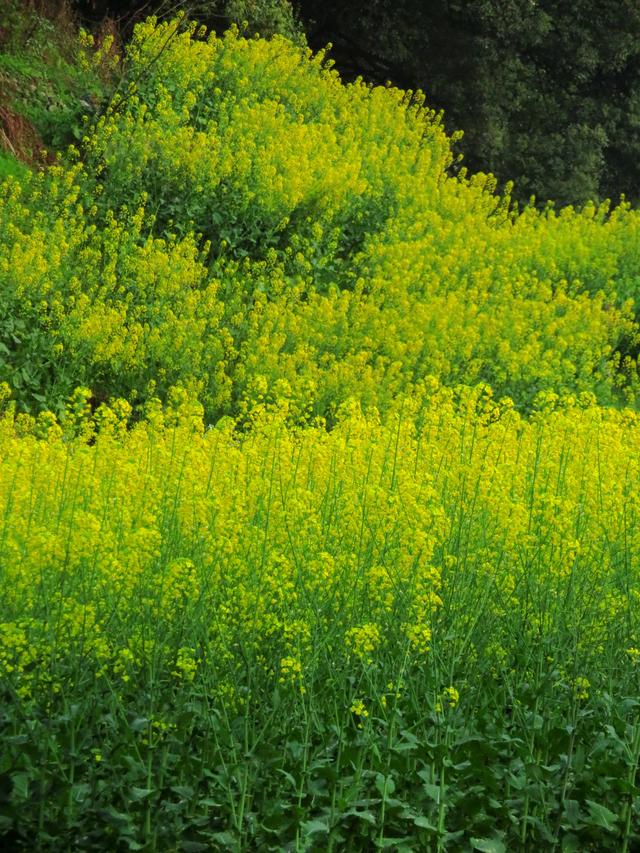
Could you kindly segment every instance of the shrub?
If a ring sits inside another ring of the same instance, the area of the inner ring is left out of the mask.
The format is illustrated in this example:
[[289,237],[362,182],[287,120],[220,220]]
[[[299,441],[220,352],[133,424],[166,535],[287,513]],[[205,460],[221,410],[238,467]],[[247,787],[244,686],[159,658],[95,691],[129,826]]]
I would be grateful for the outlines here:
[[104,38],[95,52],[89,49],[93,42],[85,33],[79,38],[72,15],[66,3],[58,3],[55,9],[48,9],[46,4],[31,4],[28,10],[14,0],[3,3],[3,37],[0,43],[0,83],[4,91],[3,109],[11,109],[14,119],[21,121],[29,132],[26,146],[21,145],[22,139],[16,140],[16,148],[23,159],[36,162],[42,159],[43,148],[59,150],[80,138],[87,118],[95,115],[108,99],[113,73],[118,60],[113,48],[113,35]]

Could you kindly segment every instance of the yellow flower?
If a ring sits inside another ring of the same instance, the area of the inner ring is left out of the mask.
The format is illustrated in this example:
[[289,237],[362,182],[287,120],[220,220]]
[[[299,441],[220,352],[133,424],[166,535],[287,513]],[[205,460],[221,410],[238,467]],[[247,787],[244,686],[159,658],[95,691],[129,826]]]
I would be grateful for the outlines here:
[[586,677],[580,676],[574,679],[573,685],[575,698],[581,701],[587,700],[589,697],[590,682]]
[[626,650],[627,655],[629,656],[631,660],[634,665],[640,663],[640,649],[635,647],[631,647]]
[[357,657],[362,661],[368,664],[373,663],[373,653],[377,648],[380,642],[380,631],[378,625],[374,623],[367,623],[362,625],[353,627],[346,632],[345,639],[348,649]]
[[356,719],[356,724],[358,728],[363,728],[363,723],[369,715],[369,713],[363,701],[358,699],[353,701],[349,709]]
[[459,693],[457,689],[452,686],[448,686],[443,691],[443,695],[448,704],[450,708],[455,708],[459,701]]

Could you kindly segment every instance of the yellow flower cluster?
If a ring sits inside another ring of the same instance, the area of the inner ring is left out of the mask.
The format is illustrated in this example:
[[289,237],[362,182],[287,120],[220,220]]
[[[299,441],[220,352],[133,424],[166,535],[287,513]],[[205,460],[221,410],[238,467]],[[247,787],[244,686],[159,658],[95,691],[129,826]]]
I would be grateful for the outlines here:
[[[127,689],[147,666],[180,680],[210,679],[213,694],[232,702],[248,658],[255,661],[267,684],[277,680],[304,693],[325,656],[351,672],[398,648],[408,667],[429,665],[438,626],[454,625],[442,642],[454,642],[453,653],[504,665],[517,641],[566,633],[567,612],[581,614],[573,629],[577,695],[584,699],[593,666],[620,635],[632,661],[640,595],[640,501],[635,485],[640,475],[640,422],[634,413],[568,403],[525,419],[510,408],[487,421],[488,390],[455,392],[432,383],[430,397],[403,401],[403,414],[383,425],[352,408],[333,429],[289,426],[285,414],[263,415],[247,433],[235,433],[232,421],[206,431],[190,398],[176,394],[176,409],[152,410],[150,419],[122,432],[102,412],[89,436],[50,429],[45,436],[34,421],[29,432],[9,410],[0,422],[0,559],[3,573],[0,672],[26,698],[63,676],[56,662],[89,668]],[[455,688],[446,688],[443,699],[452,707],[459,701]]]
[[629,647],[626,651],[633,663],[636,664],[640,663],[640,649],[633,647]]
[[197,669],[197,663],[194,656],[194,649],[188,648],[180,647],[177,652],[175,667],[171,674],[177,678],[189,682],[194,680]]
[[459,692],[454,686],[448,686],[442,691],[441,696],[435,703],[435,712],[439,714],[443,713],[444,709],[454,709],[457,707],[459,700]]
[[443,691],[443,696],[448,704],[451,708],[455,708],[459,701],[459,692],[454,686],[448,686]]
[[376,624],[368,623],[363,625],[354,627],[350,629],[346,632],[345,639],[347,646],[357,658],[364,662],[369,664],[373,662],[373,655],[380,643],[380,633],[379,628]]
[[431,630],[427,625],[419,624],[405,626],[405,632],[412,649],[419,655],[424,655],[428,653],[430,648]]
[[280,664],[280,672],[279,683],[284,685],[291,684],[298,687],[300,693],[304,695],[306,689],[303,684],[302,665],[300,659],[288,656],[281,659]]
[[363,700],[357,699],[352,702],[349,710],[356,718],[358,728],[363,728],[363,721],[369,716],[369,712]]
[[573,686],[575,698],[581,701],[586,701],[589,697],[590,682],[586,677],[581,676],[574,678]]

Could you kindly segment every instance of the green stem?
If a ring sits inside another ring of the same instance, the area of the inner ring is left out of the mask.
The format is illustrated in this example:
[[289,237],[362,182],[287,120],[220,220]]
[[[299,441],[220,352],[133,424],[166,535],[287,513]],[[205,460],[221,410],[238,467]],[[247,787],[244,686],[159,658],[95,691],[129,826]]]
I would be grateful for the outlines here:
[[73,721],[71,725],[70,740],[70,764],[68,782],[67,815],[67,822],[69,826],[72,824],[73,818],[73,789],[75,778],[76,729],[75,728],[75,721]]
[[437,847],[438,853],[445,850],[444,842],[445,826],[445,815],[446,811],[445,802],[446,774],[444,759],[440,769],[440,788],[439,801],[438,824],[438,832]]

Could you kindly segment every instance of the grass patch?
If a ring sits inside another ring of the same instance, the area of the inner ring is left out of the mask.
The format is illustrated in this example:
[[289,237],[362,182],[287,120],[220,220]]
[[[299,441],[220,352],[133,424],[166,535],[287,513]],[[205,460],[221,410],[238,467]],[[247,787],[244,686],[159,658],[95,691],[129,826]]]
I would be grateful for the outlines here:
[[25,178],[29,171],[27,166],[11,154],[0,152],[0,180],[5,180],[10,177],[14,178],[18,180]]

